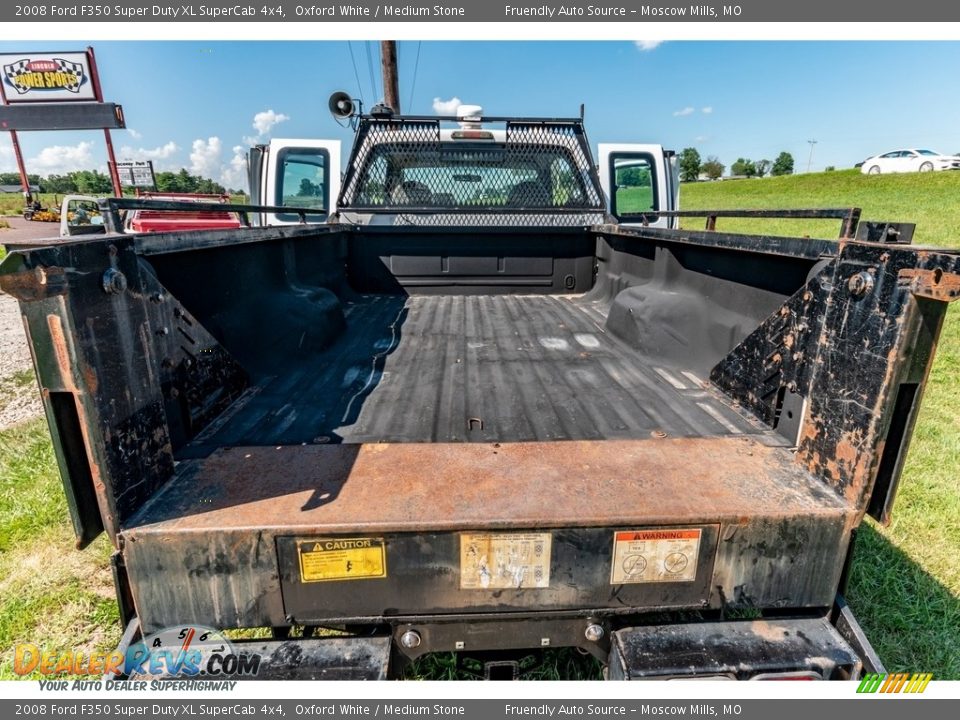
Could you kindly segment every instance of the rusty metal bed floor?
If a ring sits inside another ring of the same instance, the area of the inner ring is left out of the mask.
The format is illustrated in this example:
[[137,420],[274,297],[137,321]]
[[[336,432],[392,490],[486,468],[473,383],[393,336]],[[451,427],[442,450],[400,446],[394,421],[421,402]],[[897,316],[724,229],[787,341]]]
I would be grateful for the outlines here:
[[346,304],[347,331],[327,350],[254,386],[184,451],[183,456],[198,456],[219,446],[391,442],[470,442],[619,439],[658,437],[708,437],[762,433],[761,427],[744,417],[698,377],[683,368],[657,364],[603,330],[605,305],[569,296],[422,296],[366,295]]

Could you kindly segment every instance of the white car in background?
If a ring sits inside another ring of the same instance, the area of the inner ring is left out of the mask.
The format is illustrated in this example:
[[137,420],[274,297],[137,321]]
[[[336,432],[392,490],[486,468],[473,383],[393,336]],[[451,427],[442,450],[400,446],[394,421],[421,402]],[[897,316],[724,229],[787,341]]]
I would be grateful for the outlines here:
[[871,157],[864,161],[861,167],[861,173],[868,174],[918,172],[925,172],[947,170],[960,170],[960,156],[949,156],[931,150],[921,149],[902,149]]

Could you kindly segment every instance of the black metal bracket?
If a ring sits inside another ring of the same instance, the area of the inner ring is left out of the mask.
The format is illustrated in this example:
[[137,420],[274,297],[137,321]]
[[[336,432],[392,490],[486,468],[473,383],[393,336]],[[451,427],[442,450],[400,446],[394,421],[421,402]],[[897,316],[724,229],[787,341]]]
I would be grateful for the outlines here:
[[244,225],[250,226],[249,213],[273,213],[296,214],[301,224],[306,224],[306,215],[326,215],[327,208],[304,208],[281,206],[178,201],[136,198],[103,198],[98,200],[98,205],[105,221],[109,233],[124,233],[123,219],[120,214],[120,210],[144,210],[199,213],[230,212],[237,213]]
[[695,210],[675,211],[653,211],[621,216],[621,222],[639,221],[645,226],[661,218],[706,217],[705,231],[716,231],[716,220],[721,217],[765,219],[842,219],[839,239],[860,239],[858,229],[861,212],[861,208],[846,208],[780,209]]
[[912,223],[865,221],[857,226],[855,238],[859,242],[891,243],[907,245],[912,243],[916,225]]

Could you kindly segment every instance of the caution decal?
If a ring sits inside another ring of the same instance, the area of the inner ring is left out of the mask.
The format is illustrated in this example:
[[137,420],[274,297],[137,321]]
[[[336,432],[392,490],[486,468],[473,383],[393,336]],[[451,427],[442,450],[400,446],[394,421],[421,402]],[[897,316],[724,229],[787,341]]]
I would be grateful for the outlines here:
[[696,529],[659,529],[620,531],[614,534],[611,575],[611,584],[651,583],[664,582],[691,582],[695,580],[702,530]]
[[321,538],[297,541],[297,546],[301,581],[305,583],[313,582],[381,578],[386,577],[385,543],[383,538]]

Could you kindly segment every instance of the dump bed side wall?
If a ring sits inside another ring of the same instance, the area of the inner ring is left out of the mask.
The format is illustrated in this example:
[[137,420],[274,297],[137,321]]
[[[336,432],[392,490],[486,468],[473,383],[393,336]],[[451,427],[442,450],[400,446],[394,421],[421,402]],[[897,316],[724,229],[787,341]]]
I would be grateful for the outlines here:
[[348,267],[351,286],[359,292],[398,294],[545,294],[580,294],[592,288],[594,280],[594,243],[591,235],[582,228],[489,229],[421,228],[387,231],[371,227],[358,232],[350,241]]

